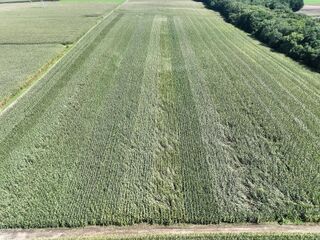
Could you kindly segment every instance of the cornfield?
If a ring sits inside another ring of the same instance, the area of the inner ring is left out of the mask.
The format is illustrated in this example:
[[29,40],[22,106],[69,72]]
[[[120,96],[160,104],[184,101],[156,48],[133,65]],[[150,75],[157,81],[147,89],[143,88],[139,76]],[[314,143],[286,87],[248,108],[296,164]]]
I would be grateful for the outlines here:
[[[66,227],[90,225],[125,225],[142,222],[163,224],[182,223],[205,224],[227,222],[319,222],[320,180],[319,124],[320,120],[320,75],[305,68],[282,55],[271,51],[224,21],[218,14],[204,8],[200,3],[185,0],[160,2],[139,0],[131,0],[107,18],[66,55],[56,66],[10,109],[0,116],[0,227]],[[288,236],[214,236],[195,237],[190,239],[289,239]],[[317,239],[314,235],[298,236],[292,239]],[[185,239],[181,236],[163,239]]]

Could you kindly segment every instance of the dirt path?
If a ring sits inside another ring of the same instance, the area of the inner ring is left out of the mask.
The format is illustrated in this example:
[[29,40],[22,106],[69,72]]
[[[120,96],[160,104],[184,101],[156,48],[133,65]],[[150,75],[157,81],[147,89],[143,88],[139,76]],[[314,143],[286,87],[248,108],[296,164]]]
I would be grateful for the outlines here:
[[129,236],[159,235],[178,234],[198,234],[221,233],[263,233],[267,234],[274,233],[315,233],[320,234],[320,225],[316,225],[312,224],[308,225],[280,225],[276,224],[254,225],[209,225],[181,225],[165,226],[140,224],[126,227],[117,227],[113,226],[107,227],[101,227],[95,226],[82,228],[66,229],[46,229],[18,230],[0,230],[0,240],[11,240],[13,239],[22,240],[42,238],[42,239],[49,238],[58,239],[62,237],[96,236],[122,237]]
[[305,5],[299,12],[307,15],[315,17],[319,17],[320,15],[320,4],[314,4],[310,5]]

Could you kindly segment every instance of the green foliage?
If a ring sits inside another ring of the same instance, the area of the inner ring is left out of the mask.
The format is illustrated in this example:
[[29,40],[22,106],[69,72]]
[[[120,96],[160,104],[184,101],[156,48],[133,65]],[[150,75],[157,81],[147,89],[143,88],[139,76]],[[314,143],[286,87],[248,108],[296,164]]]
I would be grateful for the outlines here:
[[46,64],[59,53],[63,51],[64,47],[61,45],[6,45],[0,45],[0,53],[1,51],[0,60],[0,107],[1,109],[1,104],[4,100],[18,92],[21,86],[31,77],[44,65]]
[[225,17],[229,21],[240,28],[252,34],[260,40],[275,49],[320,71],[320,23],[316,20],[310,17],[296,14],[287,9],[280,9],[272,10],[263,6],[245,3],[240,1],[220,0],[208,0],[207,3],[211,6],[220,11]]
[[54,44],[71,44],[76,41],[96,23],[105,14],[111,11],[116,6],[113,4],[108,4],[95,2],[91,3],[85,3],[81,4],[75,3],[62,4],[58,2],[47,2],[44,8],[40,3],[28,4],[20,8],[18,6],[9,11],[1,11],[0,18],[0,31],[1,33],[0,44]]
[[306,221],[319,222],[320,184],[319,168],[320,106],[320,91],[319,74],[308,70],[291,60],[261,45],[211,11],[203,8],[202,3],[140,0],[123,6],[94,29],[15,105],[0,116],[0,227],[66,227],[90,225],[125,225],[143,222],[165,224],[179,223],[264,222],[297,222]]
[[[250,5],[264,6],[269,8],[272,9],[284,9],[289,8],[293,10],[293,11],[297,11],[301,9],[304,5],[304,4],[303,0],[236,0],[234,1],[230,1],[233,2],[233,3],[238,2]],[[228,1],[230,0],[215,0],[211,2],[214,2],[218,4],[222,4],[220,2]]]
[[28,2],[25,0],[0,0],[0,4],[5,3],[9,3],[14,2],[12,3],[24,2]]
[[304,3],[307,4],[320,4],[320,0],[304,0]]
[[33,4],[17,5],[10,6],[8,11],[1,11],[0,18],[0,30],[1,34],[0,43],[0,109],[8,102],[16,97],[22,91],[44,73],[58,58],[62,56],[63,51],[67,49],[68,45],[73,43],[83,35],[104,14],[106,14],[116,6],[113,4],[89,3],[81,5],[72,3],[68,4],[55,3],[46,3],[45,7],[40,7],[37,3]]

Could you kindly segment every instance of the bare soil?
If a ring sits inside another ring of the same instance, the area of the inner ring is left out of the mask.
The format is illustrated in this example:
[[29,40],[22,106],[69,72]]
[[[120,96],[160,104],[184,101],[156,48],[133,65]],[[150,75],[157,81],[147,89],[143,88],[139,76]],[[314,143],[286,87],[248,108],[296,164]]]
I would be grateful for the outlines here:
[[281,233],[293,234],[296,233],[315,233],[320,234],[320,225],[313,224],[295,225],[264,224],[251,224],[233,225],[229,224],[223,225],[181,225],[163,226],[155,225],[139,224],[137,225],[122,227],[111,226],[105,227],[95,226],[80,228],[73,228],[65,229],[67,228],[45,229],[22,229],[0,230],[0,240],[13,240],[11,239],[22,240],[35,239],[39,238],[44,239],[48,238],[53,239],[58,239],[64,237],[90,237],[97,236],[120,237],[140,236],[151,235],[166,235],[177,234],[181,235],[192,234],[228,233],[258,233],[262,234]]

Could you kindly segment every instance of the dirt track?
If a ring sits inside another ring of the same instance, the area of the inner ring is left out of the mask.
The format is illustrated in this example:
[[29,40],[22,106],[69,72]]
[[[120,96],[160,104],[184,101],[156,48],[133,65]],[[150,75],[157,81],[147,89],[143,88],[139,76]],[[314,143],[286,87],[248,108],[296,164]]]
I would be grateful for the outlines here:
[[320,8],[320,4],[309,4],[307,5],[306,5],[302,8],[306,10],[319,9]]
[[312,16],[317,17],[319,17],[320,15],[320,4],[315,4],[311,5],[305,5],[303,9],[299,12],[301,13]]
[[44,229],[22,230],[0,230],[0,240],[11,240],[13,239],[22,240],[42,238],[42,239],[49,238],[58,239],[62,237],[96,236],[122,237],[131,236],[157,235],[180,234],[198,234],[221,233],[263,233],[267,234],[274,233],[316,233],[320,234],[320,225],[280,225],[276,224],[256,225],[181,225],[165,226],[140,224],[138,225],[123,227],[101,227],[95,226],[82,228],[68,229]]

